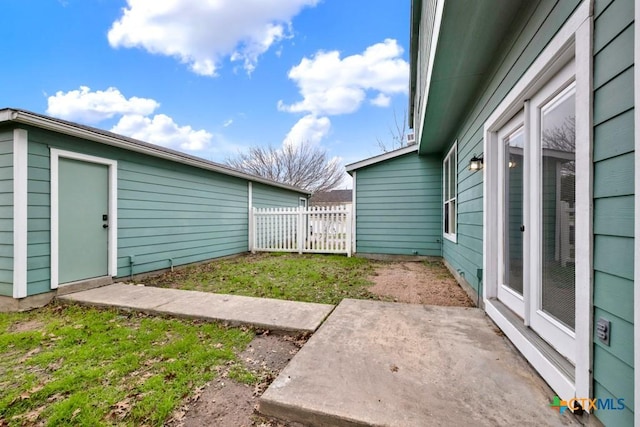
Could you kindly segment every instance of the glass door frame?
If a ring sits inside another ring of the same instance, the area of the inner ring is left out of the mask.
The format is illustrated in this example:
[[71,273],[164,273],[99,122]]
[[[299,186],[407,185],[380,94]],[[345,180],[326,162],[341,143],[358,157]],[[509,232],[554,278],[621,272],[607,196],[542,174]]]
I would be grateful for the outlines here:
[[[530,264],[529,273],[530,286],[529,293],[529,307],[528,324],[544,339],[574,364],[576,359],[575,331],[565,325],[542,310],[543,262],[543,217],[542,212],[543,206],[542,195],[543,187],[542,183],[543,167],[541,123],[542,123],[542,110],[553,102],[557,102],[556,98],[570,91],[575,91],[574,63],[571,61],[528,101],[528,115],[530,119],[529,130],[530,134],[528,147],[530,168],[529,174],[531,178],[529,188],[530,208],[529,260]],[[532,211],[537,214],[531,216]],[[574,281],[575,288],[578,282]]]
[[524,152],[528,137],[525,126],[525,114],[522,110],[497,132],[499,148],[498,153],[498,199],[499,203],[498,218],[499,229],[502,237],[498,246],[498,281],[497,298],[519,316],[528,324],[528,319],[525,312],[526,310],[525,299],[529,289],[527,256],[528,252],[527,233],[523,233],[523,263],[522,268],[523,292],[521,296],[504,281],[509,267],[507,263],[507,252],[508,248],[506,232],[509,225],[508,200],[508,182],[507,178],[508,168],[507,164],[509,153],[505,140],[521,130],[524,138],[523,149],[523,225],[526,231],[525,218],[529,208],[529,201],[527,197],[528,173],[528,166]]

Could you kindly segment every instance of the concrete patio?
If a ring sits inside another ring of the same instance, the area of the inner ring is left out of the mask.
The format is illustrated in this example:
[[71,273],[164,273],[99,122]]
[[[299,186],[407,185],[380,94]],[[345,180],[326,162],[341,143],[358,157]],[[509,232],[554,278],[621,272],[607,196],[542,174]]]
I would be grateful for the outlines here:
[[521,426],[547,426],[580,425],[567,410],[563,415],[549,406],[554,394],[479,309],[469,308],[426,306],[356,300],[344,300],[275,380],[261,398],[260,411],[268,415],[313,426]]
[[244,325],[271,330],[311,332],[316,330],[333,309],[333,305],[219,294],[184,290],[139,286],[120,283],[56,297],[60,301],[96,306],[106,306],[155,314],[180,317],[198,318],[226,323],[230,325]]
[[481,310],[476,308],[444,307],[345,299],[336,307],[328,305],[119,284],[115,284],[58,297],[63,302],[112,307],[171,316],[204,318],[234,325],[248,325],[275,330],[296,331],[316,331],[261,397],[259,409],[263,414],[311,426],[513,426],[563,426],[580,424],[568,411],[563,414],[549,406],[554,394]]

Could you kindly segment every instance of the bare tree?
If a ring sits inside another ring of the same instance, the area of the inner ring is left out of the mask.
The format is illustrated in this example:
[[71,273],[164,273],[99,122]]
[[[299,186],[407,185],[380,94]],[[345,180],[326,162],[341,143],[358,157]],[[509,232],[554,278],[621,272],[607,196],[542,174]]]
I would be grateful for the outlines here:
[[326,151],[310,142],[295,144],[286,144],[281,148],[255,146],[233,158],[227,159],[226,164],[241,171],[282,183],[305,189],[313,193],[327,191],[335,188],[340,184],[344,176],[344,169],[336,158],[330,159]]
[[402,119],[400,121],[394,108],[393,117],[394,121],[393,125],[389,126],[389,133],[391,137],[391,142],[386,142],[379,138],[376,138],[379,148],[385,153],[391,151],[405,147],[407,144],[407,136],[408,132],[407,121],[407,109],[403,111]]
[[[567,153],[575,154],[576,147],[575,116],[570,116],[565,118],[565,119],[561,125],[544,131],[542,136],[543,148],[551,149]],[[563,172],[568,173],[575,174],[575,161],[571,161],[563,163]]]

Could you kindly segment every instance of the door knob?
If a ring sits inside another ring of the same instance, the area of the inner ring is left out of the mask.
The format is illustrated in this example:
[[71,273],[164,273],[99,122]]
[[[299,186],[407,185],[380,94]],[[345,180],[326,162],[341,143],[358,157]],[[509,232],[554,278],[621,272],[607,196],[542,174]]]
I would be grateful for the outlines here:
[[102,227],[103,228],[105,229],[108,228],[108,224],[103,224]]

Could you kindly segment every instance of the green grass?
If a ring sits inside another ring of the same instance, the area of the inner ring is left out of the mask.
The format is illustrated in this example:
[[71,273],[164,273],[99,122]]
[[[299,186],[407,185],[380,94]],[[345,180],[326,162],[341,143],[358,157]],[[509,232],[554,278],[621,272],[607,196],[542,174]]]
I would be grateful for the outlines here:
[[373,284],[366,278],[374,273],[374,263],[366,259],[333,255],[313,255],[279,254],[274,253],[242,256],[183,268],[159,276],[148,278],[142,281],[146,285],[240,295],[332,304],[337,304],[344,298],[379,299],[366,289]]
[[253,332],[199,321],[170,319],[74,306],[51,305],[28,313],[0,313],[0,425],[163,425],[194,390],[214,378],[218,371],[231,364],[233,376],[250,383],[253,378],[237,363],[236,352],[243,350],[253,337]]

